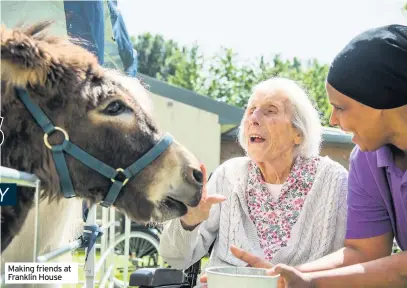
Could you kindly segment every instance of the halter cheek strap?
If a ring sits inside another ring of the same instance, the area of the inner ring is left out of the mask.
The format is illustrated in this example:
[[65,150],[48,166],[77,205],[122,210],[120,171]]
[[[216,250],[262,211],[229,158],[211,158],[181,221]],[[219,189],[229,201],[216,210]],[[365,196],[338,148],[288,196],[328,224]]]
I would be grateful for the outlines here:
[[[53,157],[60,182],[61,188],[65,198],[71,198],[76,196],[66,161],[64,151],[76,159],[109,179],[113,182],[106,197],[100,204],[105,207],[110,207],[115,201],[122,188],[126,185],[128,181],[162,154],[173,142],[173,137],[167,133],[164,136],[155,146],[139,159],[125,169],[119,168],[115,169],[99,160],[69,141],[69,134],[63,129],[53,125],[51,121],[45,114],[38,105],[31,100],[26,89],[16,88],[16,93],[38,124],[44,130],[44,143],[52,152]],[[58,145],[50,145],[47,137],[56,131],[63,132],[64,138],[62,143]],[[123,182],[115,178],[121,173],[126,177]]]

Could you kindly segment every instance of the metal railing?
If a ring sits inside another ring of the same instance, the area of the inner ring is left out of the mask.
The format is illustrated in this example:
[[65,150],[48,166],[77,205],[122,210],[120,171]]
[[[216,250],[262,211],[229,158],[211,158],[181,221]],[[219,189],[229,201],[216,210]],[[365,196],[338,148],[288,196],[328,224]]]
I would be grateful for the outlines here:
[[[93,288],[97,282],[100,288],[105,287],[109,280],[109,287],[113,287],[115,284],[126,288],[128,276],[128,261],[125,261],[124,274],[124,281],[115,281],[113,274],[114,270],[114,251],[116,234],[115,229],[118,222],[115,221],[115,212],[114,208],[102,208],[102,217],[101,221],[97,221],[97,205],[92,205],[89,210],[86,222],[86,225],[97,225],[101,224],[100,228],[103,233],[101,237],[100,244],[95,244],[90,251],[86,251],[88,256],[85,264],[80,266],[84,267],[85,273],[85,279],[83,287]],[[34,207],[35,211],[34,228],[34,237],[33,262],[48,262],[83,247],[84,242],[84,238],[80,238],[43,255],[37,255],[39,247],[39,228],[41,224],[39,220],[39,212],[40,192],[41,180],[35,175],[1,166],[0,167],[0,183],[15,183],[19,186],[26,187],[35,188],[35,202]],[[125,244],[124,255],[129,255],[129,243],[131,220],[125,215]],[[100,259],[96,263],[96,249],[100,249]],[[4,277],[4,273],[2,272],[0,284],[5,286]],[[96,276],[99,271],[102,279],[96,281]],[[69,201],[69,199],[64,199],[61,201]]]

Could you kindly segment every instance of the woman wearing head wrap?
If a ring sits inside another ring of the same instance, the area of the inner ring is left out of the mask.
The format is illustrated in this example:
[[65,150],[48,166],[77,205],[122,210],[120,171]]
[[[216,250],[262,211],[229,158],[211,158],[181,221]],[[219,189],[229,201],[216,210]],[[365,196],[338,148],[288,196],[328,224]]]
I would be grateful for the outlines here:
[[[356,145],[351,155],[348,189],[348,215],[345,247],[316,261],[293,268],[281,264],[272,268],[270,272],[281,273],[285,281],[285,287],[293,288],[312,287],[407,287],[407,251],[391,255],[394,237],[403,251],[407,250],[407,26],[397,25],[389,25],[368,30],[355,37],[337,56],[332,63],[327,80],[326,88],[333,110],[330,123],[354,134],[353,141]],[[271,268],[269,263],[247,252],[237,249],[231,249],[235,256],[254,266]]]

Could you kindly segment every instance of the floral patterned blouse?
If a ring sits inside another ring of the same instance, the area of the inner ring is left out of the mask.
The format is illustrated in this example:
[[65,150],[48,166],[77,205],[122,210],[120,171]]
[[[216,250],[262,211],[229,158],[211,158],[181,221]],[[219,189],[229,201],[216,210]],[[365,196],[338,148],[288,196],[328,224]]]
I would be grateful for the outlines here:
[[267,260],[271,261],[273,254],[277,252],[280,248],[286,246],[293,226],[296,222],[303,206],[306,197],[312,186],[319,162],[319,157],[307,158],[298,156],[288,177],[284,183],[277,200],[271,195],[259,169],[255,162],[251,161],[249,165],[249,171],[248,183],[246,191],[246,197],[248,202],[249,212],[249,216],[256,226],[261,246],[264,251]]

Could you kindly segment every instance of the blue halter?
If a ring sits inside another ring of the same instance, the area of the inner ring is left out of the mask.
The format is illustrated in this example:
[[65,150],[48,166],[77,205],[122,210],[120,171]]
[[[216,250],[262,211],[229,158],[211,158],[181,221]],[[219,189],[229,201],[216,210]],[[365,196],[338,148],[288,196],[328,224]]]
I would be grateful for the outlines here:
[[[65,198],[70,198],[75,197],[75,193],[69,171],[65,159],[64,152],[66,152],[84,164],[108,178],[113,182],[106,197],[100,204],[104,207],[110,207],[115,201],[123,186],[132,178],[164,152],[173,142],[173,137],[167,133],[155,146],[139,159],[125,169],[119,168],[115,169],[95,158],[69,141],[68,133],[63,129],[53,125],[49,118],[45,114],[38,105],[33,102],[25,89],[16,88],[16,93],[44,132],[44,143],[52,152],[57,172],[59,176],[61,188]],[[64,140],[62,144],[51,146],[48,141],[48,136],[58,130],[64,134]],[[122,182],[119,180],[115,179],[119,173],[123,174],[127,178]]]

